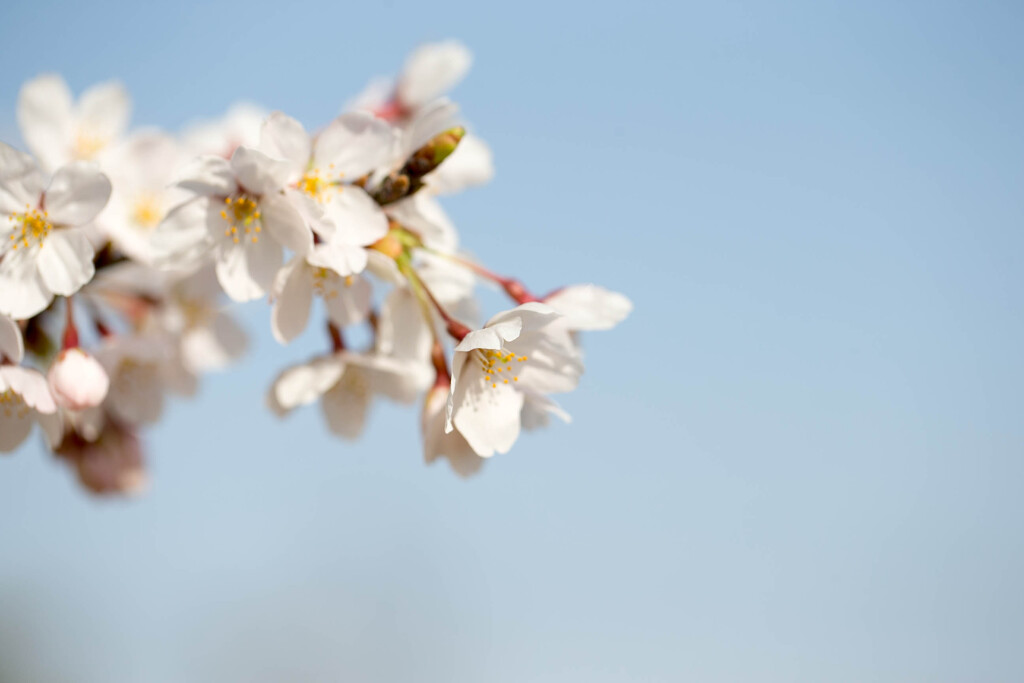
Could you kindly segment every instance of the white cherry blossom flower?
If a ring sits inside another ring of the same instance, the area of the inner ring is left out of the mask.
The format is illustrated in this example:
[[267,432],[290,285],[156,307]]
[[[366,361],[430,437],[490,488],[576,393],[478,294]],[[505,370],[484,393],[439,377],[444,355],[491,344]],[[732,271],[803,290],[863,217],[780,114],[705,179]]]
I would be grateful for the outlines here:
[[55,446],[61,438],[61,420],[52,394],[46,380],[41,373],[32,369],[3,363],[0,367],[0,453],[12,452],[28,437],[34,424],[38,423],[42,429],[48,445]]
[[321,400],[322,411],[331,432],[344,438],[355,439],[362,433],[373,397],[378,394],[402,403],[410,403],[430,383],[430,367],[423,363],[371,353],[340,352],[315,358],[311,361],[293,366],[284,371],[276,378],[267,395],[268,406],[279,416],[285,416],[294,408]]
[[112,148],[106,158],[104,168],[111,180],[113,188],[108,205],[97,219],[98,226],[124,254],[143,264],[152,264],[158,255],[157,247],[154,243],[154,232],[169,210],[189,197],[183,190],[171,187],[179,168],[186,160],[180,144],[173,138],[159,131],[146,131],[135,134]]
[[285,181],[284,193],[321,238],[325,239],[331,248],[320,252],[319,258],[343,276],[361,272],[366,265],[365,247],[382,238],[388,231],[387,216],[363,188],[349,183],[365,176],[387,162],[397,136],[388,124],[364,112],[346,113],[333,121],[313,139],[297,120],[275,111],[264,124],[258,149],[269,156],[286,160],[289,166]]
[[494,316],[482,329],[471,332],[456,345],[451,388],[447,409],[446,433],[458,430],[478,455],[485,457],[509,451],[521,431],[523,406],[528,396],[565,392],[575,388],[583,369],[564,318],[543,303],[531,302]]
[[131,111],[131,100],[125,88],[118,82],[108,82],[95,85],[83,92],[76,103],[65,81],[58,75],[46,74],[27,82],[18,95],[17,116],[23,138],[44,169],[51,172],[73,161],[91,160],[99,161],[102,155],[123,133],[127,126]]
[[94,273],[92,245],[80,227],[92,221],[104,207],[111,193],[111,184],[95,165],[88,162],[74,162],[60,168],[46,186],[42,173],[30,157],[0,142],[0,311],[18,319],[30,318],[47,307],[55,295],[70,296],[90,280]]
[[198,121],[187,126],[181,135],[182,142],[190,154],[198,156],[205,155],[214,155],[229,159],[238,147],[255,147],[259,142],[261,127],[268,113],[263,107],[251,103],[241,102],[231,106],[224,115],[216,119]]
[[303,255],[313,247],[313,233],[306,221],[282,193],[291,171],[291,163],[246,147],[239,147],[229,160],[212,156],[199,157],[184,168],[178,186],[196,195],[173,209],[157,229],[157,243],[162,254],[158,261],[164,267],[185,267],[212,248],[218,280],[228,296],[237,301],[247,301],[261,297],[269,290],[283,259],[283,247]]
[[61,407],[73,410],[82,410],[100,405],[106,396],[109,386],[109,379],[102,365],[90,354],[79,347],[71,347],[60,352],[50,368],[47,378],[55,400]]
[[300,334],[306,327],[314,298],[319,298],[323,301],[329,320],[340,328],[364,321],[370,310],[372,293],[369,280],[359,275],[348,275],[343,277],[330,267],[323,265],[326,261],[320,258],[320,252],[327,248],[323,245],[317,245],[307,257],[297,256],[278,273],[273,292],[274,300],[271,317],[273,335],[280,344],[287,344]]
[[162,413],[165,395],[169,392],[188,396],[195,392],[196,378],[184,367],[172,339],[150,335],[120,335],[107,339],[96,351],[96,357],[103,365],[110,379],[109,389],[103,406],[117,422],[128,425],[150,424],[156,422]]

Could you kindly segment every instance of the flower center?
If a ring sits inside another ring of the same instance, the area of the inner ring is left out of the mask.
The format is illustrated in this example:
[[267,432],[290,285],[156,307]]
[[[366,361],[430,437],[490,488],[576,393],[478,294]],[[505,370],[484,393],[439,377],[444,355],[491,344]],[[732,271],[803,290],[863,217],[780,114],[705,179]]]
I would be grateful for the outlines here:
[[80,160],[90,160],[107,145],[107,139],[98,136],[90,135],[86,132],[80,131],[76,137],[72,152],[74,158]]
[[133,207],[132,217],[136,226],[146,230],[150,230],[156,227],[164,217],[158,199],[155,195],[148,193],[143,193],[138,196]]
[[258,243],[258,236],[261,231],[261,214],[257,200],[250,196],[243,194],[236,197],[225,197],[224,201],[226,208],[220,212],[221,217],[228,223],[228,227],[225,231],[225,236],[231,238],[236,245],[244,238],[248,238],[253,243]]
[[[337,289],[334,285],[333,271],[323,267],[315,267],[313,274],[313,283],[314,293],[324,299],[329,299],[336,298],[339,294]],[[351,287],[355,279],[350,275],[344,277],[343,281],[346,287]]]
[[12,214],[9,219],[14,225],[9,237],[11,244],[11,251],[20,248],[28,248],[33,245],[42,246],[43,242],[53,229],[53,225],[47,219],[49,213],[26,207],[26,212],[22,214]]
[[5,417],[15,417],[22,419],[28,415],[29,409],[21,397],[10,389],[0,392],[0,409]]
[[[322,203],[330,201],[334,194],[341,191],[341,186],[336,183],[337,178],[332,178],[330,173],[324,176],[319,168],[315,168],[307,171],[297,183],[297,188],[301,191],[309,195],[317,201]],[[331,164],[328,170],[333,170],[335,164]]]
[[490,382],[493,389],[497,387],[499,381],[506,384],[519,381],[519,377],[515,373],[513,362],[521,363],[528,360],[528,356],[519,356],[507,350],[480,349],[477,359],[484,374],[485,381]]

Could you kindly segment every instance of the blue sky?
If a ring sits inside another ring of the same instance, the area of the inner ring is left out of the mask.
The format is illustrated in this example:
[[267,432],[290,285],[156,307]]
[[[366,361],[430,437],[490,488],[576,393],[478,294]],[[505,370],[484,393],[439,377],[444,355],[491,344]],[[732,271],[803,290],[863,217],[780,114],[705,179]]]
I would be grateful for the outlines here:
[[186,2],[170,7],[137,3],[7,2],[0,14],[0,138],[17,142],[14,105],[19,84],[44,70],[62,72],[76,91],[102,79],[121,78],[135,96],[135,124],[173,128],[244,98],[284,110],[312,127],[327,121],[371,76],[395,71],[415,44],[461,38],[476,54],[475,69],[455,93],[470,123],[495,149],[496,181],[446,203],[469,248],[539,290],[591,280],[629,294],[637,310],[618,330],[586,337],[587,371],[580,389],[563,401],[575,422],[527,437],[468,483],[420,461],[416,410],[377,405],[366,437],[353,445],[331,439],[313,409],[280,423],[262,408],[262,392],[277,370],[322,343],[312,332],[287,349],[273,343],[263,303],[238,309],[252,333],[254,350],[233,373],[208,378],[197,401],[175,403],[148,439],[154,482],[148,497],[127,503],[89,500],[36,444],[0,462],[0,681],[609,681],[1012,681],[1024,678],[1024,520],[1020,503],[1024,326],[1022,300],[1024,121],[1024,13],[1013,3],[719,3],[317,4]]

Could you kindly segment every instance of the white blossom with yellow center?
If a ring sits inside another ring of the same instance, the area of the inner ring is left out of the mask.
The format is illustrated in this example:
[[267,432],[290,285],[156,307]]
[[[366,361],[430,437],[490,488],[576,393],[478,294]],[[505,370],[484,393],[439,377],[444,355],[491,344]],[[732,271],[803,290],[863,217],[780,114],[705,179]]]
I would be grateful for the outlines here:
[[69,296],[77,291],[93,277],[93,247],[79,226],[87,224],[97,216],[107,202],[111,191],[110,181],[92,163],[74,162],[59,169],[46,187],[42,174],[31,157],[0,142],[0,311],[16,319],[28,318],[44,310],[56,295]]
[[307,254],[313,247],[313,233],[308,222],[283,193],[287,183],[289,164],[254,149],[240,146],[229,160],[212,156],[199,157],[184,168],[177,185],[191,197],[171,210],[156,231],[155,241],[163,251],[157,262],[167,266],[180,266],[213,250],[217,279],[227,295],[238,302],[261,298],[270,288],[283,259],[283,249],[287,248],[297,254]]
[[131,101],[124,87],[116,82],[100,83],[89,88],[75,101],[65,81],[59,76],[47,73],[28,82],[20,90],[17,108],[19,126],[30,151],[38,158],[42,167],[51,172],[72,161],[102,161],[105,154],[120,138],[127,126],[130,115]]
[[172,207],[188,198],[187,194],[172,186],[177,170],[186,159],[180,144],[173,137],[158,131],[146,131],[134,134],[112,148],[105,159],[104,169],[110,177],[113,187],[110,202],[97,220],[97,225],[122,253],[146,265],[152,265],[157,255],[155,230]]
[[447,409],[446,433],[458,430],[478,455],[485,457],[509,451],[521,431],[524,403],[534,397],[548,403],[547,394],[566,392],[575,388],[583,368],[579,354],[572,342],[565,318],[542,303],[528,303],[495,316],[481,329],[471,332],[456,345],[451,388]]

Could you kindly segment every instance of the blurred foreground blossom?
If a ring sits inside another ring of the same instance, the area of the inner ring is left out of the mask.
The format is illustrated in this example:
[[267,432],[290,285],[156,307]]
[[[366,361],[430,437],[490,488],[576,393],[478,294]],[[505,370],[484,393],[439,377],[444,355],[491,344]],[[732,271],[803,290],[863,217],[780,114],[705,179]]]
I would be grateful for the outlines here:
[[[344,112],[315,131],[287,115],[243,103],[178,135],[155,129],[128,130],[131,102],[123,86],[112,82],[88,88],[76,101],[60,76],[45,74],[24,85],[18,100],[18,119],[30,155],[0,144],[0,452],[13,451],[38,423],[48,446],[89,492],[134,495],[147,487],[142,431],[162,417],[168,396],[193,396],[204,373],[226,369],[247,349],[247,336],[225,308],[225,303],[270,298],[270,332],[279,343],[287,345],[314,324],[325,332],[325,351],[279,371],[265,395],[268,408],[280,418],[305,405],[319,403],[329,432],[348,440],[362,435],[375,399],[422,404],[420,418],[425,462],[445,459],[461,477],[477,473],[487,457],[511,450],[522,429],[543,428],[552,416],[570,420],[550,395],[575,390],[583,371],[579,332],[610,329],[627,317],[633,305],[624,295],[593,285],[571,285],[537,297],[520,280],[497,274],[461,251],[458,231],[438,199],[490,181],[495,173],[488,145],[468,130],[457,106],[447,98],[473,63],[469,50],[456,40],[422,46],[411,55],[395,80],[377,80]],[[514,306],[481,326],[476,288],[483,281],[506,293]]]

